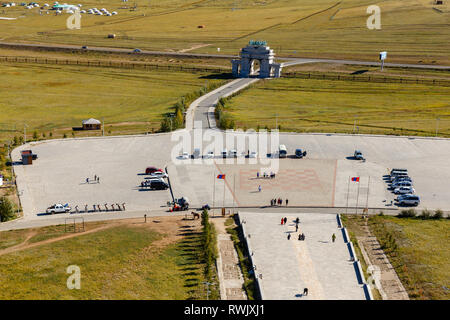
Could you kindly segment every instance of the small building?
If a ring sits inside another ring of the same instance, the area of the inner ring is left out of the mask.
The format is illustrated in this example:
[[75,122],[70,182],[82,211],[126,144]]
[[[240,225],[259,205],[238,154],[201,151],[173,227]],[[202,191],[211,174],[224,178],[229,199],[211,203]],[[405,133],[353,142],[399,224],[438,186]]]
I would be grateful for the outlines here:
[[31,150],[23,150],[21,153],[22,160],[22,164],[25,165],[32,165],[33,155]]
[[90,119],[82,121],[82,129],[85,130],[100,130],[101,128],[101,123],[100,121],[96,119],[90,118]]

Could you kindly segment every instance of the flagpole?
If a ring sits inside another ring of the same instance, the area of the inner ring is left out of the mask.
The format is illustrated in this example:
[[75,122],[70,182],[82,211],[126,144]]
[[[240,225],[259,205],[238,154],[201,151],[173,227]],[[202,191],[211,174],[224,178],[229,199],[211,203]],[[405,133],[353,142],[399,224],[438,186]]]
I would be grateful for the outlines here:
[[370,179],[370,175],[368,181],[367,196],[366,203],[367,215],[368,213],[368,205],[369,195]]
[[233,215],[235,212],[235,194],[236,196],[235,189],[235,174],[234,172],[233,179],[233,196],[232,194],[233,198]]
[[214,217],[215,208],[214,210],[215,204],[215,183],[216,179],[215,174],[215,169],[213,169],[213,181],[214,179],[213,186],[213,200],[212,207],[213,215]]
[[223,180],[223,184],[224,188],[223,191],[224,189],[223,194],[223,208],[225,208],[225,176]]
[[359,189],[360,185],[359,178],[357,182],[358,184],[357,194],[356,205],[355,210],[355,214],[357,214],[358,207],[359,193]]
[[348,209],[349,193],[350,179],[350,175],[348,178],[348,186],[347,197],[346,210],[346,214],[348,213]]

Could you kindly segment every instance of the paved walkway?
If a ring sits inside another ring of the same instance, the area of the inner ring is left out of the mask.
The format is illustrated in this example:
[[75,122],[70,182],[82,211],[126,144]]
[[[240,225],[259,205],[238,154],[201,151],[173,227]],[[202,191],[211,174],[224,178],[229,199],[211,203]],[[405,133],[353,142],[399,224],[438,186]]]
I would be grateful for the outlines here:
[[366,223],[363,227],[366,236],[361,237],[357,237],[358,242],[363,245],[363,249],[367,254],[368,261],[371,265],[376,267],[380,272],[380,279],[379,285],[381,285],[380,293],[384,301],[385,300],[409,300],[409,297],[396,272],[381,247],[375,236],[372,235]]
[[225,219],[221,218],[211,219],[214,222],[218,236],[218,249],[219,253],[218,264],[218,270],[220,282],[221,300],[247,300],[247,295],[243,289],[244,279],[240,268],[239,261],[231,236],[226,232],[224,224]]
[[[362,285],[358,284],[357,275],[341,232],[338,228],[335,214],[310,214],[306,213],[286,214],[271,212],[239,212],[241,221],[245,221],[244,228],[253,262],[257,275],[262,274],[260,280],[264,299],[271,300],[313,300],[317,299],[336,300],[366,300]],[[294,220],[298,216],[300,220],[299,229],[296,233]],[[307,238],[303,241],[298,241],[298,235],[301,231]],[[286,216],[288,220],[287,225],[280,225],[281,218]],[[308,296],[303,296],[303,288],[308,288]],[[331,238],[333,232],[336,236],[336,241],[332,243]],[[287,238],[289,233],[291,237],[289,241]]]

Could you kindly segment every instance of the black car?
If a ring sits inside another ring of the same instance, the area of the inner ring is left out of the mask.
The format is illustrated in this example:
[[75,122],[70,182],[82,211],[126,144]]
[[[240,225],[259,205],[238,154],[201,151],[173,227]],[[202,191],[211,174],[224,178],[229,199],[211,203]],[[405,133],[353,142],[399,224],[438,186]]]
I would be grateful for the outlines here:
[[152,189],[161,190],[165,190],[169,188],[169,186],[166,182],[159,180],[155,180],[150,182],[150,188]]

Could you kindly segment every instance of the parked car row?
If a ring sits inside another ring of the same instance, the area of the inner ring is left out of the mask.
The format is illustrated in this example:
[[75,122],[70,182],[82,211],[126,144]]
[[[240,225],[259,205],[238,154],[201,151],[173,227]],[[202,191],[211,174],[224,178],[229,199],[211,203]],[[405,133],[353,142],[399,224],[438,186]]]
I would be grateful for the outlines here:
[[389,184],[388,189],[392,191],[395,194],[399,195],[395,200],[398,205],[412,205],[417,206],[420,202],[419,196],[415,195],[415,190],[413,186],[413,182],[412,178],[408,174],[408,170],[403,168],[395,168],[390,171],[390,173],[387,177],[387,181]]
[[153,166],[151,167],[147,167],[145,171],[145,174],[150,176],[145,178],[145,180],[141,182],[141,188],[148,188],[154,190],[165,190],[169,188],[169,184],[164,180],[168,178],[168,174],[161,169]]
[[[257,152],[249,149],[246,153],[244,152],[239,153],[236,149],[228,150],[225,148],[217,157],[224,158],[233,158],[242,157],[253,158],[257,158],[258,154]],[[181,159],[199,159],[197,158],[211,159],[215,158],[216,156],[213,151],[208,151],[205,155],[201,155],[200,149],[196,148],[191,156],[188,152],[184,152],[178,157]],[[274,158],[276,157],[281,158],[285,158],[288,156],[287,149],[285,145],[280,145],[278,151],[273,153],[268,153],[267,156],[269,158]],[[299,148],[297,148],[294,153],[295,158],[302,158],[306,156],[307,152]]]

